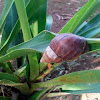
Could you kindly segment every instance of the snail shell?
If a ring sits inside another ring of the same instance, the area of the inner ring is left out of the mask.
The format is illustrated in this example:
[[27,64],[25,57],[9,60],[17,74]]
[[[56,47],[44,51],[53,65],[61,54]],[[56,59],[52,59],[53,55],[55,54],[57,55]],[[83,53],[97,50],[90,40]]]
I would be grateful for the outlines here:
[[63,33],[61,34],[60,34],[53,38],[49,45],[46,49],[45,52],[42,57],[40,61],[40,62],[51,63],[58,63],[66,61],[71,61],[78,58],[84,50],[86,43],[86,41],[84,37],[80,37],[80,36],[69,33]]

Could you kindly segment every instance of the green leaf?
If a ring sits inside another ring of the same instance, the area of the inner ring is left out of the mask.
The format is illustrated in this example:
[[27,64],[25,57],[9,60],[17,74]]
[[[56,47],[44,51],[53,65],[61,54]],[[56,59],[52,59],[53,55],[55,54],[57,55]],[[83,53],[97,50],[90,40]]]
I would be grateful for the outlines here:
[[[97,26],[100,26],[100,13],[98,14],[88,22],[82,27],[78,30],[73,33],[75,34],[83,36],[85,34],[83,33],[88,33],[86,32],[94,29],[97,27],[100,28]],[[96,33],[95,31],[95,33],[94,36]],[[89,38],[89,37],[88,36],[88,38]],[[83,35],[82,35],[82,34],[83,34]]]
[[[59,66],[60,65],[60,63],[55,63],[51,66],[51,68],[49,69],[48,68],[46,70],[43,71],[43,69],[47,67],[46,65],[47,65],[47,63],[44,63],[44,65],[42,63],[40,63],[41,66],[40,66],[40,71],[42,71],[40,73],[42,72],[42,74],[40,74],[40,76],[37,78],[37,80],[41,80],[43,78],[43,75],[45,75],[46,76],[47,74],[52,74],[55,70],[57,66]],[[46,80],[46,77],[45,80]],[[44,74],[42,75],[42,74]]]
[[38,52],[43,52],[44,53],[46,48],[49,44],[51,40],[55,37],[55,34],[53,34],[50,32],[45,30],[43,31],[40,33],[38,33],[40,34],[30,40],[26,42],[20,44],[14,47],[11,48],[6,52],[9,53],[14,50],[17,50],[20,49],[18,50],[23,49],[33,49],[38,51],[36,52],[40,51]]
[[0,80],[4,80],[3,79],[12,81],[17,83],[20,82],[18,77],[15,76],[7,73],[4,73],[0,72]]
[[0,56],[0,63],[3,62],[4,63],[6,61],[12,60],[21,56],[28,55],[26,54],[33,53],[37,53],[35,52],[39,53],[41,52],[33,49],[18,49],[20,50],[11,51],[11,52],[4,55],[5,56]]
[[29,81],[30,73],[29,74],[30,69],[29,64],[27,64],[26,69],[26,80]]
[[[43,87],[49,87],[57,85],[65,85],[69,84],[70,85],[68,85],[70,89],[71,87],[70,88],[71,85],[70,84],[75,84],[84,83],[88,83],[89,86],[89,82],[91,85],[91,83],[98,84],[100,83],[100,77],[99,73],[100,75],[100,70],[87,70],[85,71],[80,71],[67,74],[64,75],[53,79],[46,82],[38,83],[33,83],[32,86],[33,91],[37,86],[38,88]],[[78,89],[78,86],[77,87]]]
[[100,88],[100,84],[94,83],[76,83],[74,84],[68,84],[60,86],[57,86],[55,89],[55,90],[60,88],[62,92],[66,91],[69,90],[67,91],[71,90],[75,91],[76,90],[86,90],[93,89]]
[[[29,25],[27,16],[25,6],[24,0],[19,1],[21,0],[15,0],[15,2],[17,10],[19,17],[20,22],[23,33],[24,41],[27,41],[32,38]],[[29,70],[30,76],[30,80],[31,80],[38,76],[39,74],[39,70],[37,61],[36,56],[35,54],[31,54],[31,56],[29,53],[28,57],[30,66],[30,72]],[[34,69],[33,67],[34,65]],[[33,73],[34,71],[34,75]]]
[[78,32],[88,23],[85,21],[72,33],[74,34],[78,34]]
[[91,51],[93,51],[100,50],[100,38],[86,38],[87,43],[89,44],[90,50]]
[[17,21],[14,27],[18,27],[16,28],[14,28],[7,39],[1,47],[0,49],[0,53],[1,55],[3,51],[4,53],[7,49],[9,45],[12,41],[13,39],[19,31],[20,29],[20,25],[19,21]]
[[29,54],[28,57],[29,57],[30,71],[29,70],[30,75],[29,80],[32,81],[37,78],[35,77],[38,77],[39,73],[39,66],[36,54],[34,52],[33,54]]
[[29,26],[28,19],[26,13],[25,5],[24,0],[19,1],[21,0],[15,0],[15,2],[18,14],[21,26],[23,33],[24,41],[26,41],[32,38]]
[[[31,28],[31,30],[34,38],[35,37],[38,35],[38,20],[37,20],[30,26]],[[36,18],[35,16],[34,18]]]
[[[37,1],[35,0],[30,0],[27,5],[26,7],[27,17],[28,15],[28,20],[32,18],[32,20],[34,15],[38,10],[46,1],[47,0],[40,0],[40,2],[37,6]],[[7,39],[3,45],[0,50],[0,53],[2,51],[6,51],[9,45],[15,36],[17,35],[20,30],[21,29],[19,20],[18,19],[12,31]],[[28,22],[32,23],[32,21],[30,21]]]
[[[42,8],[42,5],[48,0],[39,0],[39,3],[37,5],[37,1],[33,0],[30,0],[30,1],[27,6],[26,9],[27,14],[29,19],[33,17],[31,16],[35,16],[34,15],[38,10],[41,6]],[[32,22],[31,21],[31,23],[32,23]]]
[[17,58],[21,56],[26,55],[33,52],[37,52],[38,53],[43,52],[43,54],[46,48],[49,44],[51,40],[55,37],[55,35],[47,31],[44,31],[39,34],[39,35],[32,39],[26,42],[12,48],[7,51],[9,52],[5,55],[0,57],[0,62],[4,62],[12,59]]
[[39,33],[44,30],[46,29],[46,21],[47,9],[47,0],[46,0],[44,4],[39,8],[38,19],[38,33]]
[[[25,5],[23,0],[22,1],[18,0],[20,1],[16,0],[15,1],[16,6],[20,21],[23,33],[24,41],[26,41],[32,38],[29,26],[28,19],[26,13]],[[30,66],[30,72],[29,70],[30,76],[30,80],[36,79],[34,78],[37,77],[39,74],[39,67],[36,54],[32,54],[30,55],[29,53],[28,57]]]
[[39,100],[39,98],[49,89],[47,88],[46,88],[42,90],[37,92],[30,97],[29,100]]
[[46,30],[50,31],[52,26],[53,20],[52,16],[51,15],[47,15],[46,22]]
[[[38,35],[38,33],[39,33],[44,30],[45,30],[46,22],[46,16],[47,4],[47,0],[38,10],[33,17],[32,21],[33,25],[32,23],[31,28],[33,36],[34,37]],[[32,58],[34,59],[30,59],[29,63],[30,62],[34,63],[30,66],[33,66],[31,67],[30,68],[30,80],[32,80],[39,76],[39,66],[38,61],[39,63],[38,59],[39,60],[37,57],[37,55],[40,56],[41,58],[41,54],[39,55],[40,54],[35,54],[35,52],[33,57]],[[38,6],[40,2],[40,0],[38,0],[37,3]],[[34,69],[33,67],[34,66]]]
[[[41,6],[37,11],[36,13],[35,11],[35,13],[29,21],[29,22],[33,22],[32,23],[31,27],[32,33],[34,37],[38,35],[38,33],[39,33],[44,30],[45,30],[46,24],[46,19],[47,5],[47,1],[44,1],[46,2],[42,5]],[[40,0],[38,0],[37,2],[37,6],[40,2]]]
[[77,94],[90,93],[100,93],[100,87],[97,87],[97,88],[85,90],[81,90],[71,91],[65,91],[65,92],[73,94]]
[[29,0],[24,0],[25,4],[25,6],[31,1]]
[[99,34],[100,34],[100,25],[99,25],[95,27],[94,27],[89,30],[88,30],[85,32],[79,35],[84,37],[87,38],[91,38]]
[[4,69],[7,73],[11,74],[12,72],[10,68],[10,65],[7,63],[0,63],[0,67],[4,68]]
[[48,97],[50,97],[61,96],[71,94],[76,94],[74,95],[78,94],[91,93],[100,93],[100,87],[96,87],[98,88],[84,90],[65,90],[61,92],[57,93],[52,93],[48,94],[47,98]]
[[29,92],[29,88],[27,84],[28,83],[16,83],[12,81],[3,79],[3,80],[0,81],[0,85],[9,86],[14,87],[18,89],[24,94],[28,94]]
[[[10,34],[12,30],[15,25],[18,18],[17,12],[16,9],[15,4],[14,2],[10,10],[6,19],[4,28],[1,40],[1,45],[2,47]],[[10,45],[9,47],[13,46],[14,44],[15,46],[15,41],[13,40]],[[5,50],[0,51],[3,53],[1,54],[5,53]],[[17,42],[17,41],[16,40],[16,42]]]
[[75,14],[71,20],[61,29],[59,33],[73,33],[79,26],[80,25],[92,15],[100,6],[99,7],[100,3],[100,0],[89,0],[85,6],[81,8],[79,12]]
[[[37,12],[40,7],[42,7],[47,2],[46,0],[40,0],[37,6],[37,1],[34,0],[31,0],[28,3],[27,7],[26,7],[26,11],[28,16],[28,19],[32,18],[32,17],[35,14],[35,12]],[[19,20],[16,23],[15,27],[14,28],[12,31],[6,42],[3,44],[3,46],[1,47],[1,51],[6,51],[7,48],[12,40],[19,31],[20,29],[20,23],[19,23]],[[42,12],[41,13],[42,14]],[[40,17],[39,18],[40,18]],[[44,18],[45,19],[45,18]],[[41,19],[40,19],[41,20]],[[32,23],[32,22],[31,22]],[[41,28],[41,27],[40,27]],[[32,69],[33,69],[33,68]]]
[[26,75],[26,67],[28,65],[26,65],[24,66],[23,66],[17,70],[16,71],[15,73],[14,71],[14,75],[21,77],[24,77],[22,76]]
[[11,100],[11,97],[4,96],[0,96],[0,99],[3,100]]
[[1,35],[1,31],[5,21],[8,14],[12,5],[14,1],[15,0],[6,0],[5,3],[2,14],[0,20],[0,33]]
[[46,68],[47,64],[48,63],[40,63],[40,73]]
[[49,97],[53,97],[60,96],[64,96],[65,94],[65,96],[71,93],[61,92],[56,93],[58,92],[55,93],[50,93],[46,96]]

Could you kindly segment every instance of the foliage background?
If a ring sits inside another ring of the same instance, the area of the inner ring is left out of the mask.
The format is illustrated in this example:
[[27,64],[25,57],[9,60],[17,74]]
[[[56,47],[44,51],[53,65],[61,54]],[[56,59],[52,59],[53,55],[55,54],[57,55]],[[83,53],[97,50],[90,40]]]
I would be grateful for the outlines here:
[[[64,25],[70,18],[71,17],[65,14],[68,14],[73,15],[88,1],[90,0],[48,0],[48,13],[52,15],[53,17],[53,22],[54,20],[53,25],[51,31],[55,32],[57,33]],[[95,53],[91,53],[93,54],[85,55],[81,58],[83,59],[80,59],[76,60],[76,66],[75,63],[68,64],[66,65],[67,64],[63,65],[68,67],[67,68],[69,67],[70,71],[68,72],[73,72],[81,70],[97,69],[100,69],[100,54]],[[100,99],[100,93],[94,93],[92,94],[87,94],[81,95],[84,97],[85,97],[89,100],[93,100],[97,99],[95,98]],[[81,97],[80,95],[70,95],[67,97],[71,100],[80,100]],[[99,10],[95,12],[93,16],[100,11],[100,8]],[[61,96],[59,99],[62,98]],[[82,99],[85,100],[85,99],[86,98]]]
[[[51,14],[53,17],[54,22],[53,23],[52,30],[50,31],[54,32],[58,32],[71,17],[83,6],[81,5],[83,5],[89,0],[48,0],[48,14]],[[73,62],[69,64],[70,63],[66,63],[63,65],[67,67],[65,68],[68,69],[68,73],[73,72],[80,70],[84,70],[95,69],[95,67],[98,68],[100,68],[100,57],[99,53],[96,52],[96,53],[91,54],[83,56],[84,57],[80,58],[74,62]],[[1,13],[3,6],[5,0],[1,0],[0,5],[0,13]],[[76,97],[78,96],[72,96],[68,98],[74,98],[74,100],[78,100],[80,96]],[[94,98],[95,98],[95,96],[93,97],[93,96],[92,94],[92,98]],[[58,98],[61,99],[61,98],[63,97]]]

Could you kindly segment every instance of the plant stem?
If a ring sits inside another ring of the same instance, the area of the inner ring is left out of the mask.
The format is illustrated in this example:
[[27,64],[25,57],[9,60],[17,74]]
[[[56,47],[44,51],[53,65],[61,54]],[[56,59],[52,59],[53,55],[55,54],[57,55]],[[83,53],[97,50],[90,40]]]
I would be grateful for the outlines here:
[[87,44],[89,45],[90,51],[90,52],[100,50],[100,38],[86,38]]
[[[29,25],[28,20],[28,18],[26,12],[25,4],[24,0],[15,0],[15,2],[18,14],[19,17],[22,30],[24,39],[24,41],[27,41],[31,39],[32,38]],[[32,54],[30,54],[28,55],[29,61],[29,63],[30,67],[29,65],[30,69],[29,67],[30,71],[29,69],[30,73],[30,78],[29,76],[30,80],[34,80],[36,76],[37,77],[39,73],[38,61],[35,59],[34,60],[34,56],[36,59],[37,55],[36,57],[35,53]]]
[[91,44],[92,43],[99,43],[100,45],[100,38],[86,38],[87,43]]

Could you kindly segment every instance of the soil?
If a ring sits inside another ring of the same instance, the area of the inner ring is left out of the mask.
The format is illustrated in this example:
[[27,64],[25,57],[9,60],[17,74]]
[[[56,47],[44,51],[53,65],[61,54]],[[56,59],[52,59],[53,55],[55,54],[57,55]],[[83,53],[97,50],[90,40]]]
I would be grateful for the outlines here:
[[0,0],[0,17],[2,12],[4,6],[5,0]]
[[55,33],[59,32],[59,31],[72,17],[78,10],[79,12],[79,9],[89,0],[48,0],[48,14],[52,15],[53,19],[53,25],[51,31],[55,32]]
[[[51,31],[55,33],[59,32],[59,31],[74,15],[88,0],[48,0],[48,12],[47,10],[48,14],[50,14],[53,18],[53,25]],[[85,55],[84,55],[80,57],[76,60],[75,60],[72,62],[65,62],[63,63],[63,67],[65,68],[62,73],[65,74],[65,73],[69,73],[82,70],[83,70],[100,69],[100,53],[98,52],[96,52],[91,54]],[[82,98],[83,94],[82,96],[80,95],[67,95],[69,96],[64,96],[53,98],[47,98],[44,100],[80,100],[80,96]],[[86,95],[87,99],[81,99],[84,100],[99,100],[99,96],[98,95],[100,94],[95,94],[89,95],[91,94],[85,94],[84,98]],[[1,13],[4,3],[5,0],[0,0],[0,15]],[[56,72],[56,76],[55,73],[50,76],[50,78],[53,78],[58,75],[60,71]]]

